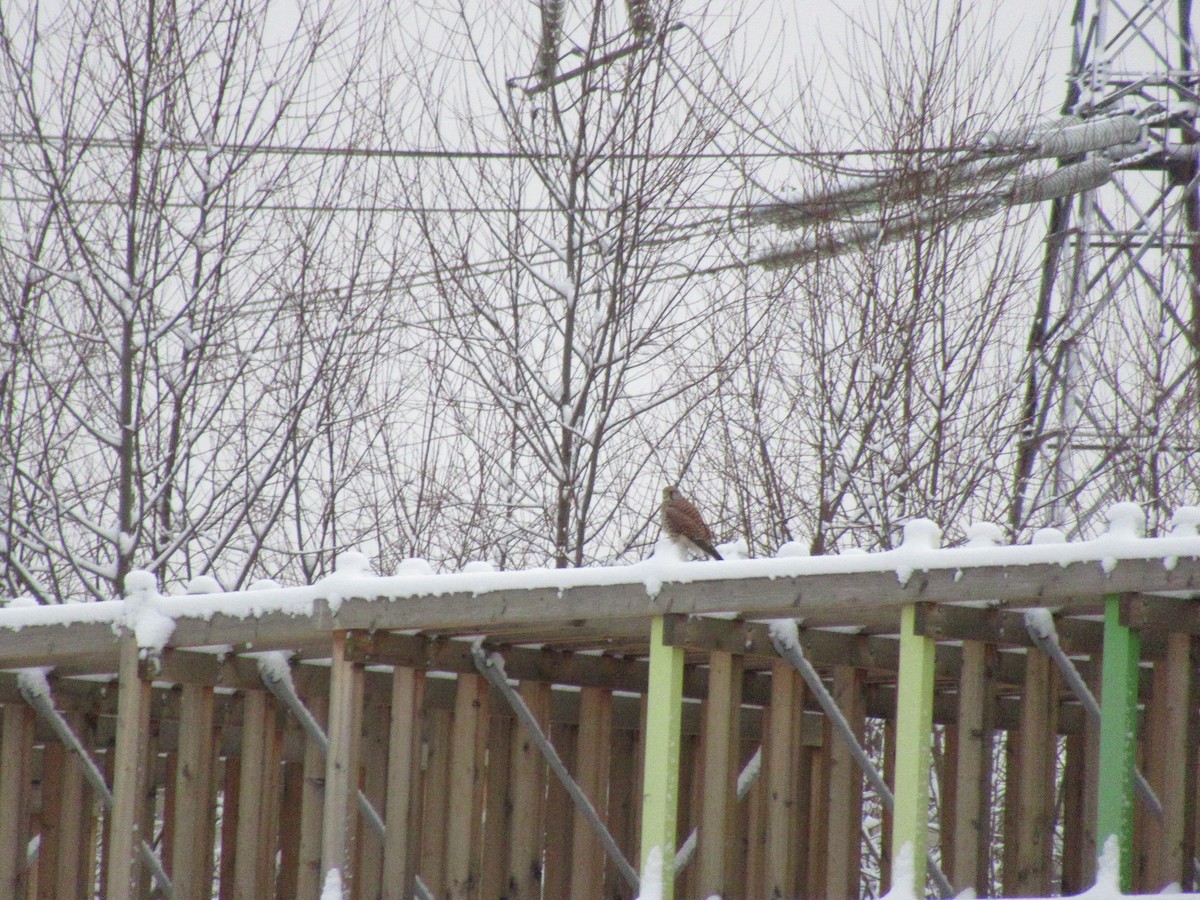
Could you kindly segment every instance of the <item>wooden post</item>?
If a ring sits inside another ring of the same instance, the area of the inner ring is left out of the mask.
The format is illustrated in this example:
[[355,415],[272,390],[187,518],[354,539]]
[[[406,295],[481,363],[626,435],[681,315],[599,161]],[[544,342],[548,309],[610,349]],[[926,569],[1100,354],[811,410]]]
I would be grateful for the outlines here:
[[174,887],[173,900],[204,900],[211,895],[212,846],[214,823],[213,805],[214,745],[214,690],[209,686],[186,684],[181,688],[178,752],[176,764],[173,811],[175,820],[171,864],[171,871]]
[[[29,819],[32,800],[32,761],[35,717],[33,710],[23,704],[0,706],[0,794],[4,799],[3,808],[0,812],[0,889],[4,896],[19,898],[25,896],[26,882],[26,854],[30,831]],[[129,855],[131,866],[134,862],[132,851]]]
[[1102,853],[1110,839],[1116,840],[1119,848],[1119,888],[1128,893],[1132,883],[1132,860],[1134,781],[1138,702],[1138,669],[1140,654],[1140,641],[1136,632],[1120,624],[1120,595],[1111,595],[1106,598],[1102,679],[1099,781],[1097,819],[1097,840]]
[[[576,773],[579,786],[592,801],[601,817],[606,819],[606,803],[609,781],[609,751],[612,740],[612,695],[609,691],[593,687],[584,687],[581,691]],[[605,854],[601,842],[593,832],[582,813],[576,811],[574,817],[571,882],[569,896],[582,897],[596,890],[597,886],[603,884]]]
[[339,869],[345,886],[353,882],[347,863],[351,857],[348,835],[352,834],[357,813],[356,794],[358,787],[361,722],[360,716],[363,687],[363,667],[346,659],[346,631],[334,631],[330,683],[329,724],[329,747],[326,763],[321,862],[321,880],[323,885],[330,870]]
[[663,900],[674,898],[674,864],[678,803],[680,735],[682,719],[682,690],[684,659],[684,649],[666,645],[663,640],[663,619],[655,616],[651,623],[647,721],[646,725],[643,770],[642,830],[640,862],[643,876],[653,855],[657,855],[661,863]]
[[892,836],[892,873],[906,847],[910,849],[914,891],[919,897],[924,894],[927,868],[930,747],[933,713],[935,640],[915,633],[916,606],[910,605],[903,608],[901,615],[900,651],[897,697],[897,719],[895,801]]
[[698,830],[698,892],[700,896],[732,895],[732,876],[736,863],[735,849],[741,840],[736,830],[736,787],[740,758],[740,717],[743,665],[742,656],[718,651],[710,654],[707,702],[704,735],[704,766]]
[[412,897],[419,843],[421,803],[421,712],[424,699],[425,673],[421,670],[397,666],[393,672],[388,770],[383,887],[383,900],[408,900]]
[[[829,759],[828,852],[826,895],[833,900],[858,897],[860,893],[863,796],[863,774],[847,743],[834,735],[831,740]],[[865,671],[847,666],[838,666],[834,668],[833,696],[860,744],[865,732]]]
[[988,855],[990,850],[988,810],[992,751],[992,729],[994,700],[991,671],[996,648],[974,641],[965,641],[962,650],[962,666],[958,682],[957,788],[955,792],[954,830],[951,838],[954,850],[953,863],[948,874],[955,890],[973,889],[979,897],[987,894]]
[[111,817],[105,900],[132,900],[138,895],[140,843],[145,839],[146,824],[143,820],[145,808],[144,796],[147,778],[151,697],[151,684],[141,678],[139,670],[139,648],[132,632],[123,632],[119,639],[120,648],[118,684],[119,688],[113,782],[114,801]]

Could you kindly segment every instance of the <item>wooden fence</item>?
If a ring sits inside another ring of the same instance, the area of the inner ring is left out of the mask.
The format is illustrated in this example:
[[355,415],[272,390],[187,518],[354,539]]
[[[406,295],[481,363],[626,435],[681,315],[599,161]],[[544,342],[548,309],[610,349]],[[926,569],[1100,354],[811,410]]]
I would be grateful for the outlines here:
[[[1033,896],[1080,892],[1092,883],[1100,841],[1110,833],[1126,840],[1126,888],[1151,893],[1172,882],[1195,889],[1200,753],[1197,676],[1200,603],[1135,590],[1200,590],[1200,560],[1183,557],[1169,568],[1130,561],[1096,577],[1097,560],[1030,568],[932,571],[876,592],[873,571],[769,576],[643,585],[640,615],[576,616],[571,586],[548,597],[544,587],[508,587],[509,605],[538,592],[543,622],[497,617],[488,596],[444,602],[474,605],[482,641],[469,638],[469,608],[420,630],[421,600],[343,596],[269,633],[270,610],[241,621],[241,641],[210,615],[190,638],[183,613],[171,641],[148,650],[130,619],[27,621],[18,610],[0,611],[0,665],[54,669],[0,672],[0,894],[7,897],[317,898],[335,868],[349,897],[620,898],[636,896],[630,873],[644,872],[649,836],[665,828],[680,856],[665,880],[676,896],[855,898],[887,889],[900,836],[919,830],[931,849],[929,893],[939,893],[938,869],[955,891],[972,886],[980,895]],[[821,677],[816,685],[779,652],[781,636],[764,621],[665,611],[705,605],[719,588],[730,608],[773,619],[785,605],[820,624],[799,630],[795,646]],[[1059,607],[1054,639],[1103,708],[1095,717],[1057,658],[1035,639],[1049,619],[1018,612],[1033,599]],[[626,864],[606,853],[600,835],[549,765],[539,731],[594,809]],[[895,797],[893,813],[859,767],[846,728],[878,764]],[[956,583],[964,597],[986,589],[993,600],[985,609],[938,597]],[[520,702],[487,678],[482,650],[503,669]],[[359,628],[370,603],[390,608],[393,620]],[[930,722],[913,715],[911,698],[927,683]],[[592,584],[593,603],[625,588]],[[1139,771],[1162,810],[1137,793]],[[1118,741],[1104,733],[1130,724]],[[717,563],[687,570],[720,573]]]

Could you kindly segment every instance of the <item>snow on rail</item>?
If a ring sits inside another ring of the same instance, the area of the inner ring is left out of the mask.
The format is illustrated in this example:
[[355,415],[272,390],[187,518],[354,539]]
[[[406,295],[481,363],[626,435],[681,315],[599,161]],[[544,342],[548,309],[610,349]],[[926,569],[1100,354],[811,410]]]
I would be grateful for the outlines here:
[[[1028,545],[996,544],[1000,529],[982,523],[971,527],[966,545],[942,548],[940,528],[925,518],[907,523],[900,547],[887,551],[810,557],[799,554],[791,543],[772,558],[696,562],[682,559],[672,543],[662,540],[650,558],[633,564],[586,568],[495,571],[482,564],[461,572],[436,574],[422,561],[408,560],[391,576],[374,575],[364,554],[351,552],[339,556],[333,573],[309,586],[281,587],[270,582],[237,592],[161,595],[151,574],[135,570],[126,579],[126,597],[118,600],[50,606],[16,602],[0,609],[0,661],[12,658],[13,641],[3,638],[30,628],[94,627],[134,631],[139,645],[152,651],[168,645],[185,622],[193,628],[186,645],[227,643],[237,620],[313,619],[313,628],[436,627],[459,621],[537,620],[536,611],[567,597],[557,612],[561,620],[581,615],[597,619],[676,612],[715,613],[730,601],[734,610],[766,617],[803,616],[800,595],[746,600],[748,587],[765,596],[783,580],[792,585],[833,576],[860,576],[842,582],[862,583],[864,595],[889,583],[895,595],[918,574],[943,577],[937,595],[906,598],[945,600],[959,581],[989,570],[1015,582],[1022,567],[1067,567],[1082,564],[1091,589],[1104,584],[1127,562],[1153,563],[1163,584],[1181,560],[1200,560],[1200,506],[1178,509],[1165,536],[1145,538],[1143,513],[1135,503],[1121,503],[1109,508],[1109,529],[1093,539],[1073,542],[1039,539]],[[409,606],[385,620],[371,610],[401,600]],[[1192,595],[1200,593],[1200,581],[1191,573],[1180,585]],[[704,596],[703,603],[682,603],[683,596]],[[358,605],[350,616],[342,606],[351,599]],[[203,625],[220,619],[223,624],[206,632]],[[1067,592],[1071,585],[1057,585],[1058,596]],[[518,616],[511,606],[525,603]]]

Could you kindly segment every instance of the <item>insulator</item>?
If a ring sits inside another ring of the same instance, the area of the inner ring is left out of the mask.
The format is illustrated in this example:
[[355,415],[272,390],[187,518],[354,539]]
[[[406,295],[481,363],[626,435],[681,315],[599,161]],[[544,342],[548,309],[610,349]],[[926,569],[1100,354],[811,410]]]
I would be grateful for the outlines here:
[[543,80],[552,77],[557,64],[559,39],[562,29],[564,0],[541,0],[541,12],[542,34],[538,50],[537,65],[537,73]]
[[1052,173],[1037,175],[1022,175],[1014,180],[1009,195],[1009,202],[1013,204],[1026,204],[1064,197],[1101,187],[1110,180],[1112,173],[1112,164],[1102,158],[1094,158],[1060,168]]
[[1043,158],[1076,156],[1090,151],[1099,150],[1118,145],[1135,143],[1141,135],[1141,124],[1131,115],[1120,115],[1109,118],[1087,120],[1082,122],[1056,126],[1037,136],[1031,151],[1035,156]]
[[631,30],[639,38],[650,36],[654,34],[655,28],[654,12],[651,8],[651,0],[626,0]]

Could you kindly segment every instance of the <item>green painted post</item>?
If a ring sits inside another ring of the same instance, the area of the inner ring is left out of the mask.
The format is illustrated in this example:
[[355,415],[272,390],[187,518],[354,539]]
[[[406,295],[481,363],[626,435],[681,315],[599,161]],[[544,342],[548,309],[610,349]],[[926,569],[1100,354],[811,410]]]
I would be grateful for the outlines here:
[[647,873],[647,863],[655,849],[660,850],[662,871],[662,899],[672,900],[677,833],[677,809],[684,653],[682,648],[668,646],[663,643],[663,619],[655,616],[651,624],[650,651],[644,762],[641,844],[641,870],[643,879]]
[[897,699],[895,782],[894,791],[895,800],[892,833],[892,872],[897,873],[904,869],[899,856],[906,845],[910,846],[914,895],[924,897],[927,867],[929,815],[929,786],[933,713],[935,640],[915,633],[916,606],[903,607],[901,618],[899,676]]
[[1134,809],[1134,782],[1138,704],[1138,670],[1140,658],[1140,637],[1135,631],[1120,624],[1120,596],[1106,596],[1102,666],[1097,833],[1098,848],[1103,851],[1109,838],[1115,837],[1119,845],[1119,885],[1122,892],[1130,892],[1132,879],[1132,848]]

